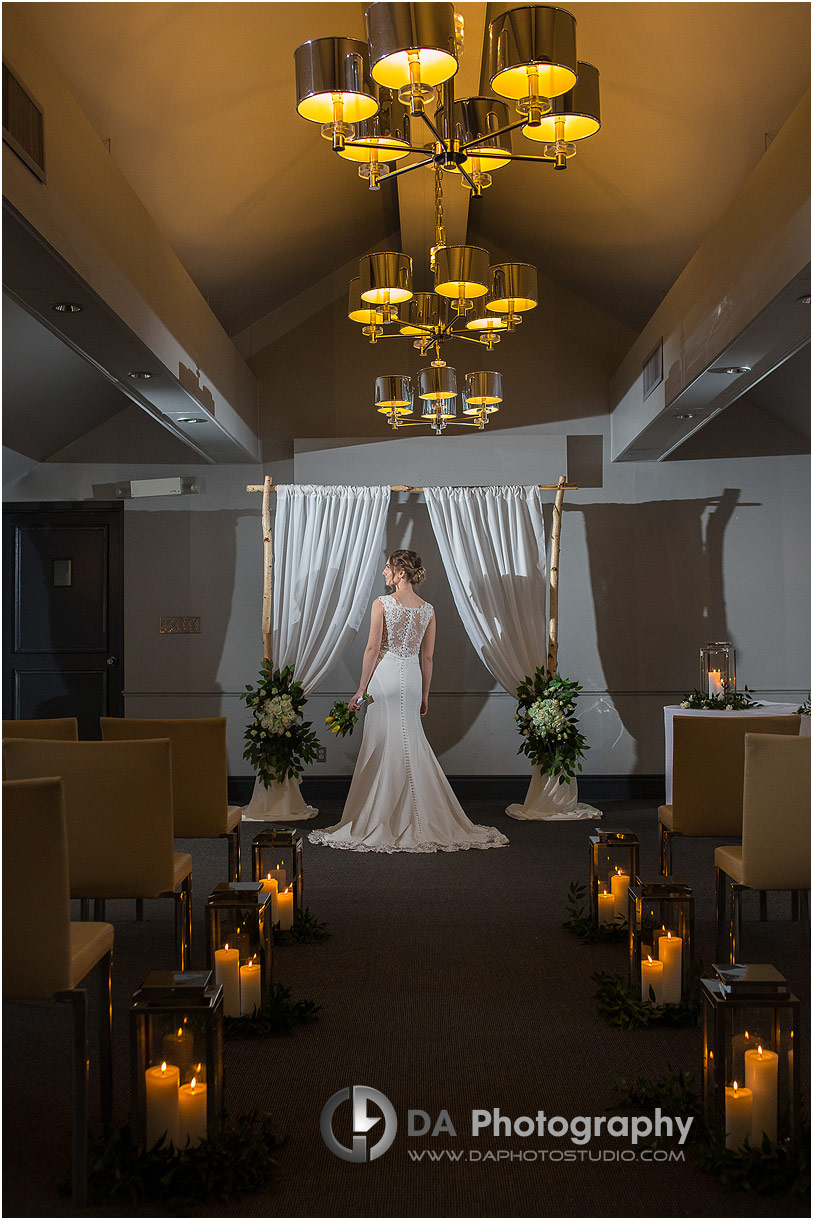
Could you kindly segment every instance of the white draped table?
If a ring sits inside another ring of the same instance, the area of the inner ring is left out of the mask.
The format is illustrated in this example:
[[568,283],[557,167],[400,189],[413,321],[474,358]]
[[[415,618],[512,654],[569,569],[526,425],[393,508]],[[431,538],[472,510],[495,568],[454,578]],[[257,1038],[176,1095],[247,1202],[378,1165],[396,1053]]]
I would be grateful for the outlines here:
[[[725,716],[740,717],[796,714],[798,705],[793,704],[764,702],[758,707],[750,708],[727,712],[705,709],[687,709],[677,705],[669,705],[664,707],[666,804],[672,804],[673,733],[674,716],[716,717]],[[810,735],[810,716],[801,716],[800,735]]]

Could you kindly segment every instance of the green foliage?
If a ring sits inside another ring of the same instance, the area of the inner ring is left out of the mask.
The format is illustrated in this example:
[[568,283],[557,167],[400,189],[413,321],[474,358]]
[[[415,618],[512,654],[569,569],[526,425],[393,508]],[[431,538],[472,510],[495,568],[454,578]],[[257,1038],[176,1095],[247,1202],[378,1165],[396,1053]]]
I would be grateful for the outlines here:
[[760,1148],[751,1148],[747,1141],[742,1149],[735,1152],[726,1148],[724,1137],[708,1142],[701,1151],[698,1162],[700,1168],[714,1176],[721,1185],[729,1189],[764,1195],[787,1195],[802,1198],[810,1195],[810,1131],[801,1132],[798,1152],[792,1155],[785,1146],[773,1146],[766,1135]]
[[618,915],[614,924],[594,926],[588,910],[583,906],[588,887],[576,882],[570,882],[566,907],[569,917],[561,926],[574,934],[584,943],[617,943],[627,940],[629,930],[627,921]]
[[322,943],[331,937],[326,924],[319,921],[306,907],[300,918],[296,918],[292,929],[284,931],[276,924],[273,933],[273,940],[275,945],[282,945]]
[[664,1113],[694,1118],[689,1138],[698,1138],[701,1133],[700,1124],[702,1117],[702,1102],[693,1073],[675,1072],[667,1064],[667,1073],[657,1078],[638,1077],[630,1083],[624,1076],[611,1076],[611,1089],[621,1095],[613,1109],[629,1108],[645,1112],[654,1112],[659,1106]]
[[[330,729],[331,733],[339,735],[343,737],[352,733],[358,719],[358,712],[349,710],[349,703],[345,701],[336,701],[330,711],[325,722]],[[365,702],[372,699],[366,694],[362,697]]]
[[742,691],[731,691],[727,685],[721,694],[711,695],[705,694],[696,689],[689,695],[685,695],[679,706],[683,709],[733,711],[763,706],[751,698],[752,693],[746,685]]
[[[266,1185],[276,1164],[276,1153],[281,1144],[272,1131],[270,1115],[253,1113],[234,1120],[227,1119],[211,1131],[198,1146],[177,1151],[160,1140],[153,1148],[145,1150],[139,1146],[130,1125],[121,1127],[105,1126],[100,1136],[89,1142],[88,1193],[91,1206],[111,1198],[127,1199],[132,1205],[154,1199],[169,1214],[196,1201],[215,1197],[232,1198],[236,1195],[257,1191]],[[71,1185],[69,1178],[59,1185],[63,1193],[70,1193]]]
[[796,710],[795,714],[802,715],[811,715],[811,696],[810,692],[804,701]]
[[302,719],[306,701],[301,684],[295,681],[293,667],[275,671],[269,662],[263,661],[257,687],[247,686],[241,697],[253,715],[245,731],[243,758],[249,761],[262,784],[267,788],[273,783],[300,776],[305,766],[315,760],[320,743],[310,723]]
[[575,713],[575,701],[582,688],[579,684],[563,678],[557,673],[550,678],[545,669],[537,667],[533,677],[526,676],[517,689],[518,706],[516,716],[518,728],[524,739],[518,751],[527,755],[543,774],[558,778],[560,784],[576,777],[576,771],[582,771],[581,759],[588,748],[585,737],[578,731]]
[[637,1029],[653,1025],[670,1026],[699,1025],[701,1017],[701,1004],[698,990],[689,1000],[677,1005],[660,1005],[654,1002],[654,992],[650,986],[650,998],[645,1001],[637,998],[618,973],[597,972],[590,977],[598,986],[595,997],[597,1011],[606,1016],[612,1026],[627,1030]]
[[249,1015],[224,1018],[224,1032],[227,1038],[279,1037],[292,1035],[296,1025],[315,1022],[322,1007],[309,1000],[292,1001],[290,989],[279,983],[275,983],[270,986],[268,1009]]

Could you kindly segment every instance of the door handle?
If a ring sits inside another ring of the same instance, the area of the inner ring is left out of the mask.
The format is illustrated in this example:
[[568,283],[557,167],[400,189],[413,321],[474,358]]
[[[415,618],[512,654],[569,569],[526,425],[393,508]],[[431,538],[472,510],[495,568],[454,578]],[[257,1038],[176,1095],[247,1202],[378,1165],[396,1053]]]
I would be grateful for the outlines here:
[[118,664],[118,658],[114,656],[108,656],[106,659],[106,664],[108,667],[112,667]]

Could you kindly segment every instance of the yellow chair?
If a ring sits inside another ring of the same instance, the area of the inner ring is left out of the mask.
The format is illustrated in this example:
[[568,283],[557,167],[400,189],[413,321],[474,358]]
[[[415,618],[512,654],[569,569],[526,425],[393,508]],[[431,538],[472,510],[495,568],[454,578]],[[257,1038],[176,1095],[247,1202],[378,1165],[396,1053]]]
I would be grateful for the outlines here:
[[19,740],[4,742],[5,765],[10,780],[59,775],[63,782],[69,851],[71,897],[83,900],[83,916],[89,913],[89,899],[95,900],[97,916],[102,916],[106,899],[173,897],[175,901],[175,941],[177,970],[189,969],[191,934],[191,855],[174,852],[172,806],[170,744],[168,740],[120,742],[76,742]]
[[[95,970],[99,989],[99,1035],[101,1110],[104,1121],[112,1120],[112,1023],[111,974],[114,933],[112,925],[102,922],[74,922],[70,918],[68,839],[61,779],[50,778],[3,781],[3,999],[22,1002],[54,999],[71,1004],[73,1013],[73,1202],[78,1208],[87,1206],[87,1135],[88,1117],[87,992],[77,986],[90,972]],[[20,935],[20,913],[25,912],[25,936]],[[32,879],[36,883],[37,899],[32,902]],[[28,860],[34,862],[35,874],[27,866]]]
[[59,740],[78,740],[78,722],[76,718],[65,718],[22,720],[3,720],[2,739],[13,738]]
[[[806,906],[811,883],[810,849],[811,785],[810,738],[747,733],[745,740],[742,846],[720,846],[715,852],[717,908],[717,961],[739,961],[741,941],[741,896],[744,889],[800,892]],[[804,916],[807,925],[809,906]]]
[[660,871],[662,875],[672,874],[672,838],[677,835],[692,837],[736,837],[742,834],[742,809],[744,742],[746,733],[784,734],[798,736],[800,719],[798,715],[736,717],[724,715],[701,717],[675,715],[673,726],[673,800],[671,805],[660,806],[658,811]]
[[173,808],[175,836],[182,838],[226,838],[228,843],[228,864],[230,880],[240,880],[240,828],[242,808],[228,805],[228,778],[225,718],[157,719],[103,717],[100,722],[103,740],[123,740],[169,738],[172,748]]

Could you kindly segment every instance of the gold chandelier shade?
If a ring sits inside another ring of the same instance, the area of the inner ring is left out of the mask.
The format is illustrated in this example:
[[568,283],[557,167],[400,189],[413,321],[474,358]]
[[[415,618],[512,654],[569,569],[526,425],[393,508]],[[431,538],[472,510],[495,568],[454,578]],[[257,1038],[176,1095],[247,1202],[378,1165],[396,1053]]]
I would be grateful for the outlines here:
[[485,52],[487,74],[493,91],[503,97],[516,100],[524,98],[534,91],[544,98],[557,97],[573,87],[577,80],[576,27],[575,17],[566,10],[555,6],[535,5],[510,9],[493,20],[488,27]]
[[479,415],[484,409],[487,414],[495,413],[503,399],[502,375],[497,372],[477,371],[466,374],[465,387],[463,393],[463,415]]
[[[508,125],[510,121],[508,106],[503,102],[492,98],[474,97],[455,101],[453,109],[453,138],[459,141],[461,145],[471,144],[470,148],[465,149],[466,160],[461,167],[453,165],[445,167],[452,172],[460,172],[460,168],[470,173],[478,169],[487,173],[509,163],[512,149],[510,133],[505,132],[498,136],[489,134]],[[481,155],[485,153],[478,167],[474,165],[472,159]],[[506,157],[497,156],[498,152],[506,152]]]
[[428,401],[424,401],[422,412],[422,418],[428,422],[435,423],[441,421],[446,421],[455,419],[457,412],[457,408],[456,399],[444,399],[446,400]]
[[557,139],[572,142],[587,138],[599,131],[601,126],[600,115],[599,71],[591,64],[581,60],[578,65],[578,81],[572,90],[554,99],[551,111],[543,117],[537,126],[523,125],[522,132],[527,138],[553,144]]
[[491,287],[486,307],[489,311],[504,314],[518,314],[535,308],[538,301],[537,274],[535,266],[525,263],[502,263],[491,268]]
[[466,329],[474,331],[489,333],[504,331],[508,329],[508,322],[504,316],[491,312],[488,308],[489,296],[479,298],[474,302],[473,313],[466,319]]
[[433,86],[441,84],[458,71],[455,42],[454,7],[452,3],[390,3],[380,0],[367,9],[365,16],[373,78],[379,85],[395,90],[418,84]]
[[372,117],[378,111],[378,101],[373,92],[373,85],[369,69],[369,53],[367,44],[360,40],[338,37],[329,37],[307,41],[295,50],[297,109],[302,117],[314,123],[327,124],[335,122],[356,123]]
[[365,256],[360,259],[359,268],[360,293],[362,301],[383,305],[393,305],[412,299],[412,258],[399,252],[384,252]]
[[[410,151],[410,121],[408,109],[389,93],[381,94],[374,82],[372,88],[379,102],[378,112],[369,119],[357,123],[354,137],[347,140],[339,155],[348,160],[363,163],[376,159],[382,162],[391,162],[406,156]],[[374,148],[358,146],[374,144]]]
[[360,291],[360,282],[359,277],[354,277],[349,284],[348,318],[362,325],[380,325],[383,321],[382,313],[372,305],[361,300]]
[[395,414],[401,416],[411,414],[413,410],[414,400],[414,388],[410,377],[403,375],[383,375],[377,377],[375,383],[375,407],[378,412],[384,414]]
[[399,333],[406,336],[424,337],[435,328],[441,326],[441,298],[434,293],[428,292],[417,292],[409,303],[408,315],[402,322],[399,328]]
[[477,246],[440,246],[435,253],[435,292],[445,297],[469,300],[485,295],[488,291],[489,277],[489,257],[487,251]]
[[419,397],[426,402],[436,403],[446,399],[454,399],[457,393],[456,370],[444,364],[439,366],[435,365],[422,369],[419,374]]

